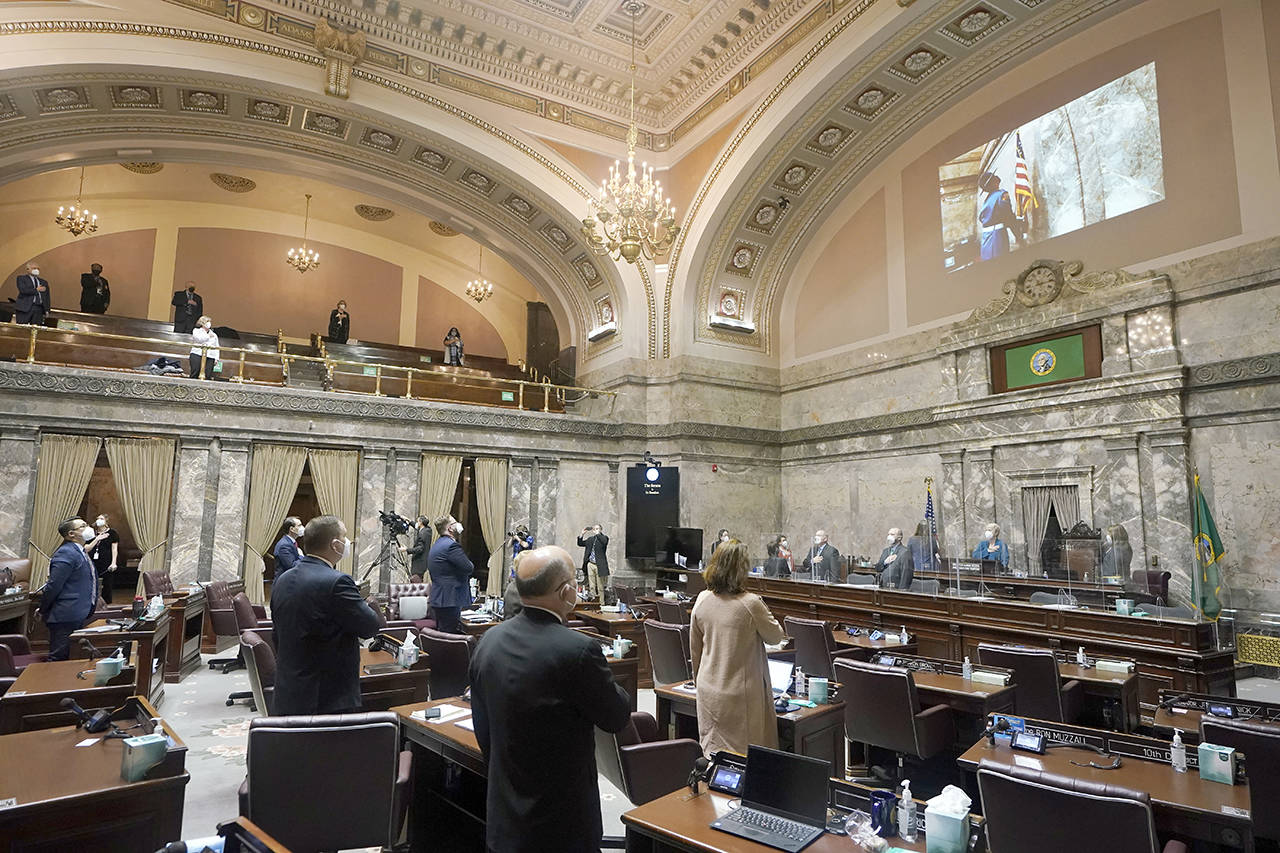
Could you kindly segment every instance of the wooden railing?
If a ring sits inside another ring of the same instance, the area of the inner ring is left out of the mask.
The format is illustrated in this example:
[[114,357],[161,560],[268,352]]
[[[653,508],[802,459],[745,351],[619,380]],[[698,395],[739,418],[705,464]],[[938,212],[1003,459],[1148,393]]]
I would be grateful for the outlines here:
[[[487,375],[485,371],[449,366],[412,367],[330,357],[323,346],[317,356],[289,352],[282,333],[277,335],[277,352],[260,349],[219,346],[222,378],[235,383],[286,386],[292,368],[299,364],[317,364],[325,391],[446,402],[459,402],[530,410],[562,411],[568,393],[589,396],[616,396],[616,392],[553,384],[546,378],[516,379]],[[0,323],[0,356],[30,363],[137,371],[160,355],[178,361],[186,374],[191,344],[178,341],[93,331]]]

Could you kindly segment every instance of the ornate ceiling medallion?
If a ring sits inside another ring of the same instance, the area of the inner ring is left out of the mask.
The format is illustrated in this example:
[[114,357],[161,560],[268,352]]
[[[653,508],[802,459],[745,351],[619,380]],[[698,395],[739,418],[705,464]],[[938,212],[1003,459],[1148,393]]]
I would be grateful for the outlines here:
[[510,194],[502,203],[504,207],[510,212],[526,223],[532,220],[538,211],[524,198],[515,194]]
[[393,210],[383,207],[365,204],[358,204],[353,208],[358,216],[369,221],[379,222],[391,219],[396,214]]
[[429,229],[434,233],[442,237],[454,237],[458,236],[460,232],[445,224],[434,220],[429,221]]
[[764,249],[761,245],[746,241],[737,241],[730,253],[728,262],[725,267],[725,271],[732,274],[747,277],[751,276]]
[[773,184],[777,188],[786,192],[801,193],[821,170],[817,167],[794,159],[783,170]]
[[125,85],[109,87],[113,106],[118,109],[158,109],[162,106],[159,88],[148,86]]
[[856,134],[848,128],[832,123],[819,132],[806,143],[805,149],[831,157],[838,153]]
[[485,196],[491,195],[497,185],[493,179],[474,169],[467,167],[457,179],[459,183]]
[[4,94],[0,94],[0,121],[6,120],[12,118],[19,117],[21,114],[17,109],[11,97]]
[[899,94],[885,86],[875,85],[865,89],[855,98],[843,106],[844,110],[869,121],[881,114],[899,98]]
[[568,251],[573,245],[572,239],[567,232],[554,222],[548,222],[539,229],[539,233],[553,246],[562,253]]
[[764,201],[759,203],[755,211],[744,225],[747,229],[768,235],[772,233],[782,219],[783,211],[779,204],[773,201]]
[[424,146],[419,146],[412,159],[417,163],[427,167],[439,173],[445,173],[452,163],[452,159],[439,152]]
[[401,145],[401,139],[397,136],[381,130],[366,128],[360,139],[361,144],[389,153],[396,153]]
[[72,87],[57,87],[38,90],[36,95],[42,112],[47,113],[88,109],[92,107],[88,91],[82,85]]
[[204,90],[184,90],[179,93],[181,110],[192,112],[199,112],[225,114],[227,112],[226,97],[223,93]]
[[304,114],[303,125],[304,130],[320,133],[344,140],[347,135],[349,125],[347,121],[328,114],[314,112],[309,110]]
[[1009,16],[989,5],[983,4],[974,7],[937,31],[943,35],[967,47],[986,37],[1011,20]]
[[164,163],[156,162],[150,162],[136,161],[132,162],[120,163],[121,167],[129,171],[139,174],[154,174],[160,172],[163,168]]
[[249,178],[225,173],[215,173],[209,175],[211,181],[221,189],[234,193],[246,193],[254,190],[257,186],[256,182]]
[[927,76],[943,66],[951,58],[937,49],[926,45],[920,45],[898,61],[887,68],[888,72],[912,83],[918,83]]
[[259,99],[249,99],[246,105],[246,118],[270,122],[283,125],[290,123],[292,107],[271,101]]

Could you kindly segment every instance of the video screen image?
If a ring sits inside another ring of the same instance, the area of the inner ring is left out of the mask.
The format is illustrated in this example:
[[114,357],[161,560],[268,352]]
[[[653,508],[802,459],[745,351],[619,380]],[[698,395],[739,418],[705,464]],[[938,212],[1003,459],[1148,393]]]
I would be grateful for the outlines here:
[[1155,62],[1137,69],[993,139],[939,167],[944,269],[952,272],[1161,201],[1165,196]]

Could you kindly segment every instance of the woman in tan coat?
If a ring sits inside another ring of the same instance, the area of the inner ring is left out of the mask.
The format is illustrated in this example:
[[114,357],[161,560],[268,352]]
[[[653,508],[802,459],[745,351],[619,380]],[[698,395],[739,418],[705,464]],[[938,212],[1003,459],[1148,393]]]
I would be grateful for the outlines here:
[[777,726],[764,643],[780,643],[785,634],[760,597],[743,589],[750,565],[746,547],[735,539],[717,547],[704,574],[708,588],[699,594],[692,611],[690,636],[693,669],[697,688],[697,711],[700,743],[707,756],[717,750],[728,750],[745,755],[749,744],[777,748]]

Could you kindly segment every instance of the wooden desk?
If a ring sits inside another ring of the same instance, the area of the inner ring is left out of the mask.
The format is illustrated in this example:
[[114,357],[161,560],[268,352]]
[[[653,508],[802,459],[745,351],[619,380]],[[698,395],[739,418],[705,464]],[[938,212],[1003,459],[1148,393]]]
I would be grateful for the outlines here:
[[[709,824],[728,813],[731,797],[707,789],[695,798],[683,788],[624,813],[621,819],[627,831],[627,853],[666,853],[671,850],[686,853],[770,853],[774,848],[711,828]],[[865,850],[847,837],[825,833],[805,849],[805,853],[852,853]],[[924,837],[910,843],[895,837],[889,840],[892,845],[909,851],[925,851]]]
[[[635,712],[638,708],[639,656],[639,647],[634,644],[622,658],[614,657],[611,650],[604,652],[606,662],[614,677],[615,682],[625,690],[630,697],[630,711]],[[612,646],[613,640],[586,628],[577,628],[578,631],[597,640],[603,645]]]
[[603,611],[592,611],[579,609],[569,618],[577,618],[585,622],[598,634],[611,639],[619,635],[633,642],[633,648],[637,649],[638,681],[638,688],[650,688],[654,686],[652,676],[652,666],[642,621],[629,615]]
[[134,667],[126,667],[104,686],[95,687],[92,672],[87,674],[87,679],[78,679],[77,674],[86,669],[92,669],[92,663],[82,660],[32,663],[25,668],[9,691],[0,697],[0,734],[4,734],[76,724],[75,715],[61,708],[62,698],[70,697],[87,710],[119,707],[134,691],[136,676]]
[[[1111,784],[1148,792],[1158,832],[1188,837],[1248,853],[1253,847],[1249,788],[1247,784],[1229,785],[1201,780],[1197,772],[1177,773],[1168,764],[1125,756],[1118,769],[1104,770],[1070,764],[1072,760],[1085,764],[1100,757],[1092,751],[1067,747],[1050,749],[1042,756],[1016,751],[1002,744],[991,745],[983,738],[958,759],[959,767],[975,775],[979,764],[984,758],[1000,766],[1036,767],[1055,774],[1086,779],[1101,784]],[[971,785],[971,794],[977,806],[976,785]]]
[[30,610],[27,593],[23,592],[0,596],[0,634],[18,634],[25,637],[28,633]]
[[491,628],[499,624],[501,620],[491,619],[481,623],[473,623],[463,619],[461,622],[463,632],[471,636],[480,637]]
[[[90,736],[71,726],[10,734],[0,737],[0,800],[12,797],[16,804],[0,809],[0,850],[89,850],[106,853],[135,853],[142,850],[155,850],[182,836],[184,789],[190,777],[184,766],[186,747],[166,723],[165,730],[177,741],[166,762],[151,771],[151,778],[129,784],[120,779],[120,769],[123,747],[120,739],[103,739],[90,746],[78,748],[74,745]],[[155,709],[145,706],[152,715]]]
[[[158,707],[163,699],[165,681],[164,664],[168,655],[168,644],[172,614],[171,609],[166,607],[156,619],[145,622],[138,630],[129,631],[118,628],[110,631],[86,633],[83,629],[72,634],[70,651],[72,660],[87,657],[86,652],[80,648],[79,639],[84,638],[97,647],[109,650],[122,642],[131,641],[135,644],[135,669],[136,673],[135,694],[147,697],[151,704]],[[106,620],[96,620],[84,628],[91,628],[108,624]]]
[[425,701],[428,697],[430,672],[428,656],[424,653],[413,667],[406,669],[398,666],[394,671],[371,673],[365,672],[365,667],[396,663],[396,657],[387,652],[381,651],[374,652],[362,647],[360,651],[360,682],[362,710],[367,711],[386,710],[398,705]]
[[168,683],[176,683],[201,666],[202,632],[206,607],[206,597],[203,589],[198,588],[192,591],[181,591],[178,595],[164,598],[172,613],[164,669],[164,680]]
[[[1060,589],[1067,590],[1083,604],[1113,609],[1118,598],[1126,597],[1123,585],[1071,580],[1069,590],[1066,578],[1059,579],[1036,577],[1021,578],[1005,574],[960,572],[958,579],[962,588],[973,589],[980,583],[984,584],[993,596],[1017,600],[1027,601],[1034,592],[1045,592],[1056,594]],[[956,585],[957,577],[956,572],[927,571],[916,570],[914,577],[921,580],[934,579],[939,580],[941,589]]]
[[1075,680],[1080,682],[1086,696],[1100,700],[1094,704],[1104,706],[1108,702],[1115,702],[1119,712],[1113,718],[1110,725],[1106,725],[1106,713],[1100,708],[1086,707],[1084,724],[1108,728],[1126,733],[1136,731],[1140,724],[1139,681],[1137,673],[1124,673],[1099,670],[1095,667],[1082,667],[1074,663],[1058,662],[1060,678],[1063,682]]
[[975,681],[948,673],[914,672],[913,676],[921,703],[925,706],[944,704],[950,706],[956,712],[981,719],[991,712],[1012,712],[1014,705],[1015,685],[1004,686]]
[[[1207,708],[1210,703],[1229,706],[1234,709],[1237,715],[1236,719],[1247,720],[1253,723],[1274,726],[1280,729],[1280,703],[1276,703],[1238,698],[1228,698],[1199,694],[1162,690],[1160,696],[1162,702],[1176,700],[1177,707],[1159,707],[1154,715],[1153,728],[1157,736],[1171,740],[1175,729],[1181,732],[1185,743],[1192,745],[1200,743],[1200,722],[1207,714]],[[1232,718],[1215,718],[1230,723]]]
[[402,738],[412,752],[414,759],[413,794],[409,809],[408,826],[410,850],[434,853],[473,853],[485,850],[485,803],[487,792],[487,765],[472,731],[459,727],[455,722],[437,723],[412,719],[413,711],[443,704],[469,708],[469,702],[460,698],[415,703],[391,708],[399,716]]
[[872,640],[866,632],[850,636],[844,627],[833,628],[832,634],[837,646],[844,648],[854,648],[866,651],[865,655],[857,658],[863,660],[869,660],[872,654],[884,651],[910,655],[915,654],[918,649],[918,643],[913,641],[904,644],[900,642],[896,633],[892,635],[887,634],[879,640]]
[[[777,715],[779,748],[786,751],[830,761],[833,767],[832,775],[843,778],[845,764],[844,733],[844,702],[836,702]],[[679,689],[682,683],[655,686],[658,732],[669,732],[671,725],[675,726],[675,737],[689,737],[698,741],[696,693]]]

